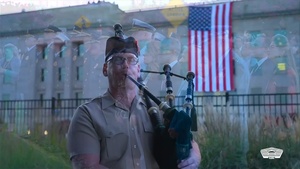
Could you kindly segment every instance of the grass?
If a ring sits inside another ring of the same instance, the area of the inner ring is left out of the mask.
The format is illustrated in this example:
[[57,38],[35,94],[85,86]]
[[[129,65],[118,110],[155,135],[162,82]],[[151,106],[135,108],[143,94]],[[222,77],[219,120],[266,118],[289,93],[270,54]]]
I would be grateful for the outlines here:
[[19,137],[12,133],[0,132],[0,159],[1,169],[70,169],[71,167],[67,162],[55,154],[50,152],[42,146],[34,144],[30,141]]
[[[219,112],[215,110],[210,106],[205,106],[204,111],[204,116],[198,119],[198,131],[194,133],[194,137],[200,146],[202,158],[200,169],[205,169],[296,169],[300,169],[300,119],[291,120],[288,116],[286,126],[281,119],[277,123],[275,118],[252,112],[250,116],[245,119],[248,128],[244,128],[241,124],[240,115],[236,114],[232,114],[233,111],[226,108]],[[53,128],[53,132],[49,131],[50,135],[45,136],[32,135],[26,138],[21,138],[11,133],[0,132],[0,168],[7,169],[67,169],[71,168],[68,159],[68,154],[66,148],[66,140],[60,138],[56,135],[50,133],[56,133],[57,129]],[[268,159],[264,159],[260,153],[260,150],[269,147],[276,147],[284,150],[281,158],[272,160]]]
[[[224,109],[222,112],[217,112],[211,107],[208,106],[204,108],[205,114],[201,124],[199,123],[198,131],[194,135],[196,140],[199,144],[202,156],[201,169],[240,169],[244,168],[255,169],[300,169],[300,119],[293,121],[289,118],[287,118],[287,125],[286,127],[281,119],[277,124],[275,118],[268,119],[266,116],[253,113],[248,117],[248,129],[243,129],[240,122],[239,116],[235,115],[229,114],[229,110]],[[260,150],[269,147],[276,147],[284,150],[284,151],[280,159],[264,159],[260,153]],[[244,135],[246,139],[243,140]]]

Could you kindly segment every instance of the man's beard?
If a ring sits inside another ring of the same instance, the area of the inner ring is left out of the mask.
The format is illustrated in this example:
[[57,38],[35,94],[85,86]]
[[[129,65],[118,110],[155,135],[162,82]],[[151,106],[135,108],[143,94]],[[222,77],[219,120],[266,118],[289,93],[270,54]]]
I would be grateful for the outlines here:
[[131,81],[124,75],[124,77],[122,76],[118,77],[118,80],[114,82],[116,87],[121,88],[131,88],[133,85]]

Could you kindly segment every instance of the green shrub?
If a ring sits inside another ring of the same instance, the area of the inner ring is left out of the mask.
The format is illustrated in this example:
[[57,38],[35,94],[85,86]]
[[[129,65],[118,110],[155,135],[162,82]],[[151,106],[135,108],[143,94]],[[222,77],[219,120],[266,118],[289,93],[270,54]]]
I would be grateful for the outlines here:
[[[200,169],[238,169],[242,168],[257,169],[271,169],[278,168],[282,169],[286,168],[293,169],[300,168],[300,144],[299,140],[300,130],[300,120],[293,121],[288,118],[286,127],[283,122],[276,123],[276,119],[266,120],[265,116],[252,113],[250,117],[244,117],[248,122],[246,129],[241,125],[240,116],[239,114],[230,114],[228,109],[224,108],[224,112],[217,112],[211,107],[208,106],[204,108],[204,118],[197,121],[204,121],[198,124],[198,131],[193,135],[200,146],[202,159]],[[260,153],[260,149],[274,147],[282,149],[284,151],[280,159],[264,159]]]

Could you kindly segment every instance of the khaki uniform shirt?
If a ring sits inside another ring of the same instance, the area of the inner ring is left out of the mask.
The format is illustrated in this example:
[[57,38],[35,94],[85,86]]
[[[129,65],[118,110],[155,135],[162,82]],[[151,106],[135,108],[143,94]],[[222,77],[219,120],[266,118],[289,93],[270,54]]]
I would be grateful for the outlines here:
[[107,92],[102,96],[94,99],[82,105],[77,109],[71,122],[68,134],[68,147],[71,159],[74,155],[85,154],[100,154],[100,164],[113,169],[136,169],[140,168],[145,169],[154,169],[159,168],[153,156],[153,135],[154,130],[144,102],[139,96],[136,96],[129,111],[120,104],[111,96],[109,92]]

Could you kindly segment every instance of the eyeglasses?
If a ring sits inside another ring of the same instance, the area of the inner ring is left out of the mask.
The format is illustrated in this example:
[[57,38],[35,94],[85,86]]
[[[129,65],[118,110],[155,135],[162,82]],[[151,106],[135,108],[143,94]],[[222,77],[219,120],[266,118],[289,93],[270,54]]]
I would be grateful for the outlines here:
[[136,65],[138,62],[138,58],[134,57],[128,57],[114,56],[107,60],[107,62],[111,61],[113,64],[120,65],[124,64],[124,63],[126,60],[128,64],[132,65]]

